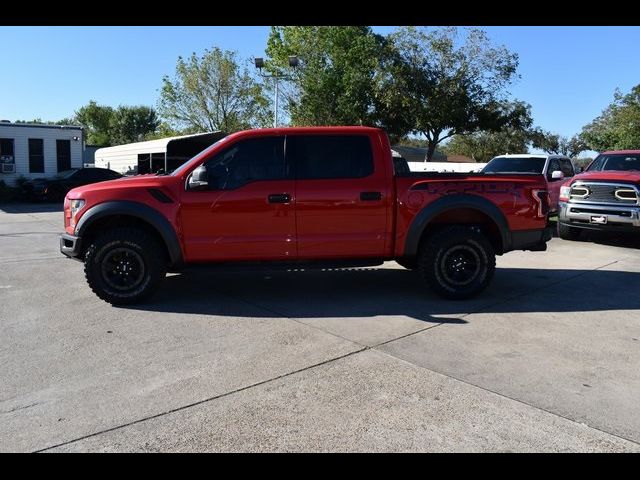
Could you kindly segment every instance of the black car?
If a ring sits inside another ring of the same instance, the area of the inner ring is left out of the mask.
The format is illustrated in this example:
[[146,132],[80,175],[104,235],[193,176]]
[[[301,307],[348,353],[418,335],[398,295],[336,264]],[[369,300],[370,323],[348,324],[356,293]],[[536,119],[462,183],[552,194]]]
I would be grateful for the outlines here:
[[50,178],[42,178],[30,180],[24,183],[21,188],[23,196],[28,199],[38,200],[59,201],[63,200],[67,192],[76,187],[88,184],[109,180],[119,179],[123,176],[119,173],[108,169],[100,168],[83,168],[81,169],[73,169],[60,172],[54,177]]

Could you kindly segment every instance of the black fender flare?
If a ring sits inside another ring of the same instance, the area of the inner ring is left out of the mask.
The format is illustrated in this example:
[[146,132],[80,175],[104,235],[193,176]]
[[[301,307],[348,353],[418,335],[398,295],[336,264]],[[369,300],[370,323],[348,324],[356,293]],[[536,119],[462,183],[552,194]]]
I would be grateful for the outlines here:
[[96,221],[103,218],[114,215],[123,215],[135,217],[145,222],[155,229],[163,240],[169,254],[172,266],[182,263],[182,251],[179,239],[174,229],[165,216],[155,209],[142,203],[131,201],[118,200],[101,203],[90,208],[82,215],[76,227],[75,231],[76,237],[82,237],[89,229],[92,224]]
[[510,230],[506,219],[503,213],[494,203],[480,196],[468,194],[454,194],[442,197],[430,203],[417,214],[409,227],[405,243],[404,252],[404,256],[417,256],[420,240],[423,233],[433,219],[437,216],[449,210],[461,208],[467,208],[476,210],[488,216],[497,226],[501,234],[502,246],[502,254],[511,250],[511,239]]

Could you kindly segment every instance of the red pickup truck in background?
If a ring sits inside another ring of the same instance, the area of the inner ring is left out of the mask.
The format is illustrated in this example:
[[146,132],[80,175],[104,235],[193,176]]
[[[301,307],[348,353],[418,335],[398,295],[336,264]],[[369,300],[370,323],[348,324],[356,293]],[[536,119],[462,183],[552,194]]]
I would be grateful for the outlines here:
[[84,261],[87,282],[99,297],[113,304],[135,303],[155,291],[168,270],[176,271],[194,264],[265,263],[280,265],[365,266],[395,260],[406,268],[418,270],[429,287],[446,298],[461,299],[471,297],[486,288],[494,273],[496,256],[512,250],[545,250],[552,233],[546,228],[549,200],[543,175],[435,174],[431,172],[411,173],[402,158],[394,161],[386,132],[370,127],[311,127],[250,130],[236,133],[223,138],[168,175],[144,175],[80,187],[69,192],[64,203],[65,233],[60,236],[60,247],[63,254]]
[[583,173],[564,183],[560,191],[560,208],[558,218],[558,234],[562,239],[576,240],[584,230],[621,231],[640,233],[640,150],[625,150],[623,151],[609,151],[599,154]]

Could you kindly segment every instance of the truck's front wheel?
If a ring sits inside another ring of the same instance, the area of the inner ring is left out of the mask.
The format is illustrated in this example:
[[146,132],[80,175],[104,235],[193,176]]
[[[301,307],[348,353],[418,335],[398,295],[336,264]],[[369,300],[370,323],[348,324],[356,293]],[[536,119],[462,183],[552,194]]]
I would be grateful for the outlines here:
[[166,274],[166,264],[164,252],[159,244],[153,237],[141,230],[133,228],[115,228],[99,236],[90,244],[85,255],[85,274],[88,284],[98,297],[114,305],[122,305],[135,303],[147,297],[155,291]]
[[453,226],[443,228],[431,235],[423,242],[418,260],[418,268],[423,278],[429,287],[441,296],[451,299],[465,299],[475,296],[487,287],[495,272],[495,255],[493,247],[486,237],[477,229],[469,227]]
[[581,229],[567,225],[558,222],[557,227],[558,231],[558,235],[561,239],[568,240],[576,240],[580,237],[581,233]]

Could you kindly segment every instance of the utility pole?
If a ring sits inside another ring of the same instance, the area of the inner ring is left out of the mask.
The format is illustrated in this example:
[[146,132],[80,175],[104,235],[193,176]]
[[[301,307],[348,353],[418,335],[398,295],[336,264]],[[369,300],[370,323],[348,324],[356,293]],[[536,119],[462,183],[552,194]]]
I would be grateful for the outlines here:
[[[278,128],[278,119],[279,97],[279,78],[288,79],[292,77],[276,69],[274,74],[263,74],[262,69],[264,66],[264,59],[260,57],[255,57],[255,67],[259,69],[260,73],[259,74],[264,78],[273,78],[274,80],[275,91],[274,106],[274,128]],[[296,68],[299,64],[299,60],[297,56],[288,56],[289,67]]]

